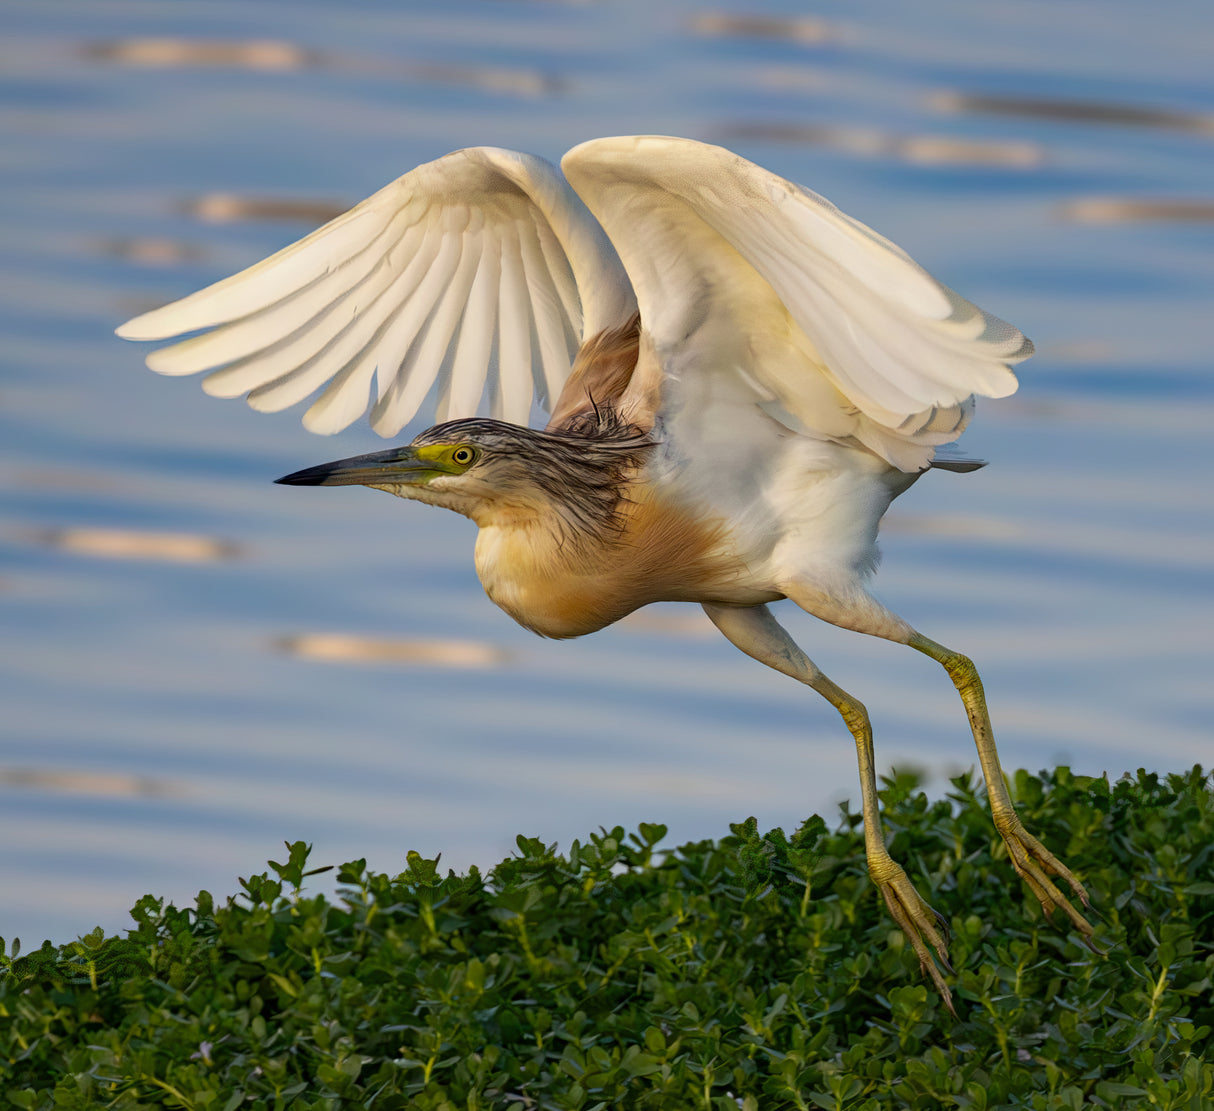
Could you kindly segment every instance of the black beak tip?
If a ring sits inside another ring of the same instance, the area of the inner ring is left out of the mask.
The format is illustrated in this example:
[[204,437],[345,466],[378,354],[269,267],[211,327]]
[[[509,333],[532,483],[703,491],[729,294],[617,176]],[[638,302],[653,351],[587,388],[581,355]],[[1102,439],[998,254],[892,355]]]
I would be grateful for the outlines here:
[[303,469],[273,480],[275,484],[310,486],[322,485],[332,469],[326,466],[321,466]]
[[321,464],[294,472],[274,480],[276,484],[304,486],[346,486],[393,482],[408,482],[420,469],[407,448],[388,451],[372,453]]

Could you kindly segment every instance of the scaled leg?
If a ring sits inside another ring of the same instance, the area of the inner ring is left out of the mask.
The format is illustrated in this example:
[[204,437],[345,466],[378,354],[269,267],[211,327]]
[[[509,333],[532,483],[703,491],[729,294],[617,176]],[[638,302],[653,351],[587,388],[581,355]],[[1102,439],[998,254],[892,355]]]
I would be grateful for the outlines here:
[[865,706],[827,678],[798,647],[765,606],[741,607],[704,603],[703,608],[715,625],[735,646],[758,661],[813,688],[838,710],[855,739],[859,765],[867,862],[870,877],[880,891],[894,919],[913,946],[925,974],[929,976],[952,1011],[951,994],[927,947],[930,943],[943,965],[951,971],[947,956],[947,923],[920,897],[901,866],[894,861],[886,848],[879,810],[871,727]]
[[1085,906],[1090,904],[1086,892],[1075,876],[1033,836],[1026,831],[1011,803],[999,761],[981,681],[972,660],[923,636],[862,590],[843,601],[799,584],[786,589],[787,595],[809,613],[841,627],[906,644],[936,660],[945,667],[958,690],[966,708],[984,776],[995,826],[1007,846],[1013,865],[1041,903],[1047,915],[1060,908],[1092,949],[1092,927],[1049,878],[1050,873],[1062,878]]
[[1091,946],[1092,926],[1070,903],[1049,878],[1050,874],[1058,876],[1068,884],[1074,894],[1086,906],[1090,904],[1086,891],[1070,870],[1025,829],[1013,807],[1000,764],[981,680],[971,660],[913,631],[906,643],[943,665],[957,687],[967,711],[985,780],[994,823],[1005,843],[1014,866],[1038,899],[1047,915],[1056,908],[1062,910]]

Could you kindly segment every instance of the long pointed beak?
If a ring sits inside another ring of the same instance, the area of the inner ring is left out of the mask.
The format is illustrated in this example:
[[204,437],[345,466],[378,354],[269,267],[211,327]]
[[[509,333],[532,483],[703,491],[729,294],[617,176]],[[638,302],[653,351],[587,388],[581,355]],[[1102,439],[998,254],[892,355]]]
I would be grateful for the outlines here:
[[359,456],[307,468],[274,480],[279,484],[298,485],[363,485],[418,484],[435,475],[436,469],[432,461],[419,459],[411,446],[407,446]]

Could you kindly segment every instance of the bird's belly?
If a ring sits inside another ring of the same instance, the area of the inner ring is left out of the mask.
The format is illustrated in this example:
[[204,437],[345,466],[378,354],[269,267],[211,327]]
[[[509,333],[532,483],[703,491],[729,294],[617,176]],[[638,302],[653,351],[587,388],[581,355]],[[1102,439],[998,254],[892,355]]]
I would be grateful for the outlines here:
[[636,607],[630,601],[609,595],[589,582],[556,582],[549,580],[523,584],[504,577],[483,583],[487,594],[496,604],[520,624],[541,636],[555,638],[572,638],[592,633],[624,617]]
[[572,638],[592,633],[617,621],[643,606],[660,601],[714,602],[737,605],[755,605],[778,600],[782,594],[738,582],[729,582],[680,588],[656,581],[652,590],[642,588],[621,590],[599,577],[577,576],[561,581],[550,579],[524,584],[503,577],[484,582],[486,592],[493,601],[520,624],[542,636],[553,638]]
[[[544,637],[567,638],[592,633],[651,603],[661,601],[685,601],[753,605],[781,598],[768,582],[756,580],[713,524],[680,527],[676,514],[668,508],[659,513],[647,499],[633,502],[625,532],[612,542],[580,553],[547,543],[552,534],[544,530],[482,527],[476,546],[476,569],[488,596],[519,623]],[[661,529],[652,526],[655,517],[663,523]]]

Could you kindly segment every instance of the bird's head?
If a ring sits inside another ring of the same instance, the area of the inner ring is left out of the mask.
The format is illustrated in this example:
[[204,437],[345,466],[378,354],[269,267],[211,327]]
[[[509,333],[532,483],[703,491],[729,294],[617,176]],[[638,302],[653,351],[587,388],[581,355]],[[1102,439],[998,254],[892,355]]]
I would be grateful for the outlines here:
[[294,485],[363,485],[409,499],[448,508],[469,517],[483,527],[521,518],[557,514],[579,532],[606,525],[616,510],[628,475],[641,461],[651,445],[633,429],[614,429],[602,435],[538,431],[495,420],[469,418],[442,423],[421,433],[408,445],[312,467],[280,478],[278,483]]

